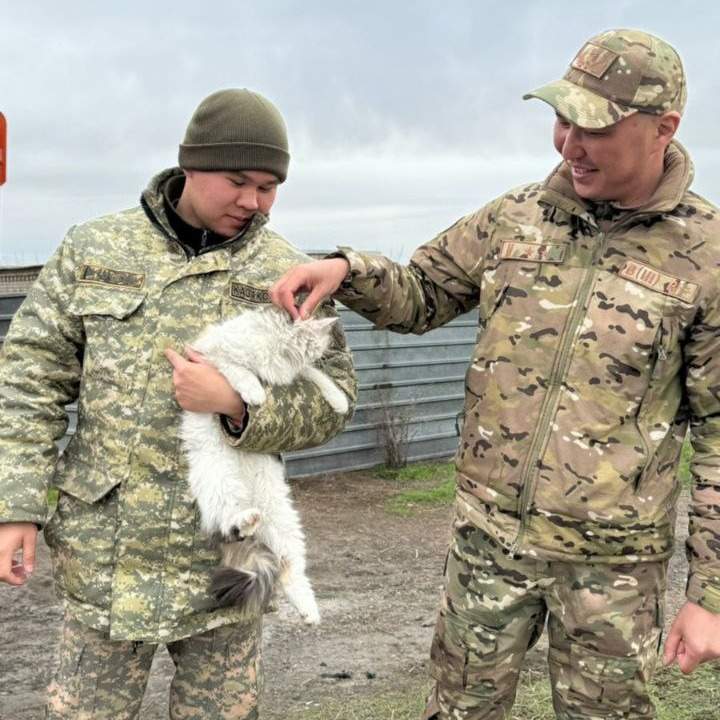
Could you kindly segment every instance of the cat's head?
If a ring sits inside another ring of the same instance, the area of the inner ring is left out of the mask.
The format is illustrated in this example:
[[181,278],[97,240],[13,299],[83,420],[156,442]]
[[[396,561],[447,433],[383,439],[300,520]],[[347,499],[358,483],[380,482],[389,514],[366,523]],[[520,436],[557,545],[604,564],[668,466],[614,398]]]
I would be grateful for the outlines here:
[[313,363],[319,360],[325,353],[332,343],[332,335],[333,327],[338,319],[334,317],[328,318],[310,318],[306,320],[297,320],[292,323],[292,334],[295,347],[308,361]]

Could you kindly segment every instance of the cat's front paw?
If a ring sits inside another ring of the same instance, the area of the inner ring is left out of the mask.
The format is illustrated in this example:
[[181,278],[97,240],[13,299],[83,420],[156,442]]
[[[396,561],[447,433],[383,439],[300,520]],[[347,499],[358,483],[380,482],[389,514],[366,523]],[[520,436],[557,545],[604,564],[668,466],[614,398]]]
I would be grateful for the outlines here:
[[342,391],[338,391],[331,394],[327,399],[335,413],[342,415],[347,414],[349,407],[349,403],[346,395]]
[[259,406],[265,403],[266,399],[266,393],[262,386],[258,383],[254,383],[256,384],[245,386],[242,390],[240,394],[245,403],[252,406]]

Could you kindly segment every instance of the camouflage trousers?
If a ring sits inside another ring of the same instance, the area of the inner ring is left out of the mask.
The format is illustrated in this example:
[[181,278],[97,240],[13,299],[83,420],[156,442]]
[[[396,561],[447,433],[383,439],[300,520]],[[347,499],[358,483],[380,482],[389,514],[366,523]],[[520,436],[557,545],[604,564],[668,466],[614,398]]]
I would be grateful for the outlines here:
[[[48,689],[48,703],[45,717],[49,720],[130,720],[138,717],[154,654],[158,646],[151,643],[135,643],[128,641],[110,641],[105,634],[66,617],[60,647],[60,666]],[[259,623],[225,626],[205,633],[166,644],[176,670],[170,689],[169,716],[172,720],[255,720],[258,716],[257,703],[262,681],[259,651],[260,627]]]
[[431,670],[435,683],[424,716],[424,720],[502,720],[509,718],[521,666],[527,650],[537,642],[547,621],[549,645],[548,660],[556,716],[561,720],[632,720],[656,717],[646,687],[654,668],[660,644],[667,561],[619,565],[538,561],[527,556],[513,557],[485,533],[459,518],[455,525],[445,573],[445,587],[431,651]]

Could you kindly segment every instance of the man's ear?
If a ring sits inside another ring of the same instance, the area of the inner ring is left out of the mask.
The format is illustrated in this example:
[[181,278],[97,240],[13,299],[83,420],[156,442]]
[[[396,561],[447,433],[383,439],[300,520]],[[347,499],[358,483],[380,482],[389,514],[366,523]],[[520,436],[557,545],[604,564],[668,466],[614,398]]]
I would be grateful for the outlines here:
[[676,111],[670,111],[658,117],[657,130],[658,138],[662,143],[665,146],[669,145],[673,138],[679,126],[681,119],[681,115]]

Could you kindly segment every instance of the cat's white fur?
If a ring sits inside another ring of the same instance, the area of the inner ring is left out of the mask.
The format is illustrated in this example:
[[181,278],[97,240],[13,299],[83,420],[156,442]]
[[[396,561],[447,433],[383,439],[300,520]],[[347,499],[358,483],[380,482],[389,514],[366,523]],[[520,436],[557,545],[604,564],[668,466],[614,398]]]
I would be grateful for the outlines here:
[[[306,574],[305,543],[299,516],[292,503],[282,460],[275,455],[243,451],[228,444],[216,415],[184,411],[180,434],[189,462],[189,485],[198,505],[203,529],[208,533],[220,532],[226,538],[254,536],[272,552],[279,564],[279,581],[289,599],[307,623],[314,624],[319,621],[319,612],[313,591]],[[333,318],[290,322],[285,314],[270,307],[250,311],[208,328],[192,346],[222,373],[248,406],[250,413],[266,401],[265,385],[290,385],[297,377],[304,377],[314,383],[335,412],[345,415],[349,407],[347,396],[324,372],[313,366],[330,346]],[[250,565],[236,569],[247,575],[259,571]]]

